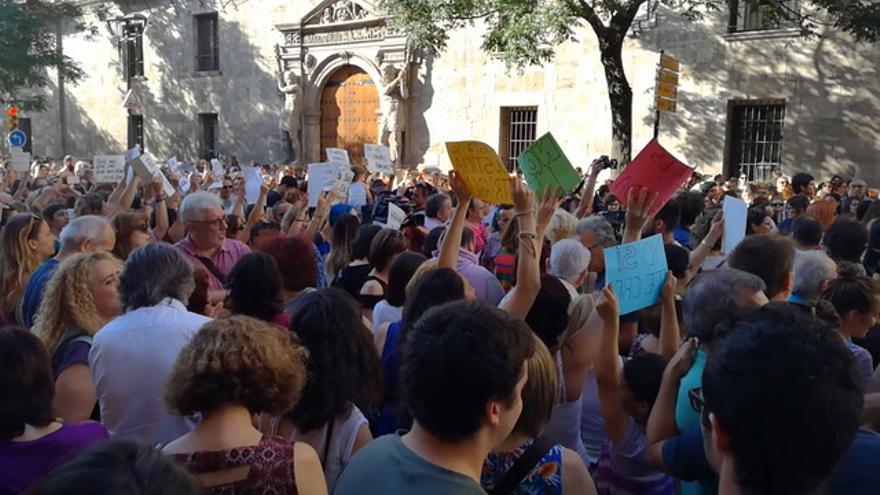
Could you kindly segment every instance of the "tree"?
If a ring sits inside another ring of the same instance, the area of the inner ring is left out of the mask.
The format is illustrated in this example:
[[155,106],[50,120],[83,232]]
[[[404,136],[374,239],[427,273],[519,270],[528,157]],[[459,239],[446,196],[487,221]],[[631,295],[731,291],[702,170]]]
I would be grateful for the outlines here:
[[[625,164],[631,159],[632,91],[624,69],[622,53],[625,38],[639,10],[648,0],[382,0],[382,4],[392,19],[392,23],[406,33],[413,47],[438,55],[445,47],[450,31],[472,25],[479,21],[486,25],[482,49],[500,57],[509,69],[541,64],[553,59],[556,45],[566,41],[576,41],[574,28],[583,24],[588,25],[598,40],[599,54],[606,80],[612,118],[612,154]],[[851,0],[811,0],[812,4],[796,9],[790,8],[787,0],[744,0],[755,8],[760,8],[765,22],[800,26],[803,36],[816,36],[820,26],[832,27],[852,35],[855,40],[876,41],[880,36],[880,4]],[[661,0],[690,20],[698,20],[710,13],[729,8],[727,1],[711,0]]]
[[[76,20],[83,14],[80,7],[68,2],[51,2],[40,0],[30,0],[20,3],[14,0],[0,0],[0,104],[14,104],[24,109],[37,111],[45,108],[45,97],[34,93],[35,89],[44,88],[49,84],[50,70],[56,70],[60,78],[72,82],[79,81],[84,75],[79,65],[62,53],[56,41],[64,22],[72,22],[71,26],[77,30],[86,28]],[[24,91],[29,96],[21,96]]]

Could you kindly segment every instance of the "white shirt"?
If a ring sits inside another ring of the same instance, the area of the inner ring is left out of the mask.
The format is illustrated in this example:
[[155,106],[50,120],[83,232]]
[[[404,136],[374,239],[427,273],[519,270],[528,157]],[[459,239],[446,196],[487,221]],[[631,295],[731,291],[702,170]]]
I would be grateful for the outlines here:
[[387,301],[383,299],[376,304],[373,310],[372,317],[372,327],[374,334],[378,331],[382,324],[387,323],[392,323],[402,319],[403,308],[399,307],[391,306]]
[[195,425],[186,418],[170,414],[163,401],[165,382],[180,352],[200,327],[211,319],[188,311],[182,302],[168,297],[156,306],[140,308],[119,317],[107,324],[95,335],[89,355],[89,365],[100,407],[101,420],[112,435],[135,436],[150,445],[167,443],[189,432]]
[[435,218],[427,217],[426,215],[424,226],[429,232],[435,228],[446,224]]
[[365,184],[361,182],[355,182],[350,185],[349,189],[348,204],[358,208],[368,204]]

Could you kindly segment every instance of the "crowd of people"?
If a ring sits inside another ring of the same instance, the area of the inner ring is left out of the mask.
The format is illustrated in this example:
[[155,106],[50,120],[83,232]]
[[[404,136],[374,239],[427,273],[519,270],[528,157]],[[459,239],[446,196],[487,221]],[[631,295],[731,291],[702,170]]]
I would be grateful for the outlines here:
[[[235,160],[223,165],[223,176],[202,160],[185,176],[166,169],[149,184],[134,176],[117,184],[97,184],[91,164],[67,156],[60,164],[37,164],[29,174],[6,173],[0,194],[0,493],[258,494],[738,494],[880,494],[880,324],[880,203],[862,179],[836,176],[819,185],[810,174],[775,175],[769,184],[695,174],[663,205],[649,188],[630,189],[624,198],[610,194],[611,180],[599,184],[603,161],[592,162],[577,189],[564,196],[553,190],[532,191],[519,175],[510,176],[511,204],[491,204],[473,196],[461,176],[430,171],[383,178],[356,166],[349,194],[322,190],[315,207],[308,207],[308,178],[303,168],[263,166],[259,196],[248,202],[245,176]],[[605,250],[661,234],[669,271],[655,305],[623,315],[614,284],[606,284]],[[748,202],[747,235],[731,252],[723,252],[725,195]],[[400,226],[391,220],[392,204],[407,214]]]

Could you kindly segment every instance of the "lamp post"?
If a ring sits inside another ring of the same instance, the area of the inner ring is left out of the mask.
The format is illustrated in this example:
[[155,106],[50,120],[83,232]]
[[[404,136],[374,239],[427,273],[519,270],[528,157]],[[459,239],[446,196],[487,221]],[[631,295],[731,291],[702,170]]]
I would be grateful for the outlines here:
[[[111,35],[116,40],[123,71],[126,83],[126,96],[131,91],[132,69],[131,50],[131,42],[135,41],[143,35],[147,22],[147,17],[141,14],[137,13],[118,17],[111,18],[106,21],[107,28]],[[135,131],[132,127],[131,122],[132,109],[126,108],[127,120],[127,138],[128,148],[133,148],[135,144]]]

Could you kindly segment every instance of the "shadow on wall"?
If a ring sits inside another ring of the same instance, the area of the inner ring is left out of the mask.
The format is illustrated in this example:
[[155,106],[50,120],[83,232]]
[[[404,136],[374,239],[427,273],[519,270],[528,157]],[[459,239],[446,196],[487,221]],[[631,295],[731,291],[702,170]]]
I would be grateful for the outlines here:
[[248,0],[225,4],[219,8],[219,52],[220,70],[216,72],[196,72],[194,15],[211,12],[198,1],[165,3],[161,5],[116,2],[123,13],[140,12],[149,17],[145,38],[145,73],[147,80],[135,80],[132,84],[140,96],[144,105],[145,146],[158,159],[175,156],[183,160],[194,161],[201,152],[201,135],[200,114],[218,114],[218,153],[222,157],[236,156],[240,162],[278,160],[285,158],[281,149],[279,122],[284,101],[277,89],[277,75],[263,66],[270,64],[274,67],[274,60],[267,60],[238,23],[223,14],[228,9],[237,9]]
[[[789,174],[803,170],[810,171],[820,180],[826,180],[836,173],[861,176],[871,184],[880,184],[880,169],[872,164],[880,152],[880,88],[877,71],[880,66],[880,53],[870,44],[853,42],[845,35],[829,30],[820,39],[784,38],[729,41],[722,36],[726,34],[726,14],[718,14],[713,23],[691,23],[662,6],[657,11],[659,26],[638,36],[637,42],[644,49],[657,50],[664,49],[680,59],[683,67],[682,79],[687,81],[687,90],[679,90],[678,114],[663,114],[660,138],[676,138],[679,149],[698,170],[709,164],[723,162],[727,123],[727,102],[731,99],[785,98],[786,116],[783,131],[782,172]],[[654,113],[647,110],[643,115],[644,125],[653,125]],[[647,102],[653,97],[654,87],[650,85],[645,91]]]
[[[411,79],[411,89],[410,104],[408,108],[407,143],[407,153],[405,161],[409,165],[414,167],[420,164],[424,163],[425,155],[431,144],[429,127],[424,114],[432,107],[434,92],[432,81],[433,72],[434,56],[426,53],[421,60],[421,66],[417,77]],[[422,69],[425,73],[422,78]]]
[[[63,152],[61,131],[66,134],[66,153],[76,156],[90,158],[95,155],[106,154],[117,154],[124,150],[125,144],[105,129],[98,126],[90,116],[88,110],[74,97],[68,86],[64,99],[65,114],[64,127],[57,125],[45,126],[45,130],[35,129],[34,134],[34,151],[41,156],[57,152],[59,155],[52,158],[60,158]],[[58,88],[56,79],[50,78],[49,83],[45,89],[46,96],[51,106],[48,114],[41,116],[39,120],[57,122],[58,116],[58,107],[51,103],[53,99],[57,102]],[[56,132],[45,132],[57,128]],[[125,111],[119,108],[120,115]],[[122,100],[123,95],[118,98]]]

